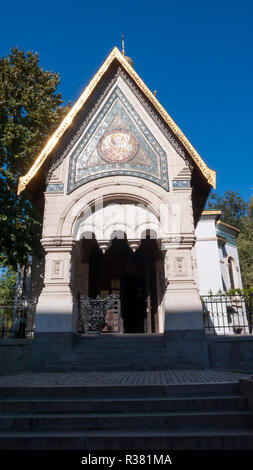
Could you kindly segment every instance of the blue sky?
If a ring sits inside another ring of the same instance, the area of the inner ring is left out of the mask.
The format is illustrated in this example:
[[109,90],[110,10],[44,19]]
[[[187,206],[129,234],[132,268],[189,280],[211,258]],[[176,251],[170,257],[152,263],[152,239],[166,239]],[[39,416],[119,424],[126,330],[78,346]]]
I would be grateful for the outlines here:
[[0,56],[6,55],[12,46],[39,52],[42,68],[60,73],[61,80],[60,90],[65,101],[73,103],[115,45],[121,48],[121,33],[125,35],[126,54],[134,60],[136,70],[151,90],[158,90],[157,97],[210,167],[217,171],[217,189],[220,194],[227,190],[239,191],[242,197],[248,200],[253,193],[252,117],[253,101],[253,0],[189,1],[159,0],[155,2],[141,0],[127,1],[45,0],[41,2],[12,0],[1,5]]

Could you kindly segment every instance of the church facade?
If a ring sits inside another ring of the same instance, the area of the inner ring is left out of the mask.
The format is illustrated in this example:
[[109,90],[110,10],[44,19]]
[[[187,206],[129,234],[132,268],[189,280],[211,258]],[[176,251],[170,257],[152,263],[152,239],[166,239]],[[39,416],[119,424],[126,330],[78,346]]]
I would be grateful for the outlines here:
[[120,302],[119,334],[151,333],[186,333],[196,338],[203,335],[203,321],[198,282],[196,278],[197,258],[194,246],[196,238],[195,230],[211,188],[215,185],[215,172],[208,168],[198,153],[133,68],[133,62],[115,47],[48,142],[27,174],[19,179],[19,194],[24,188],[43,215],[43,231],[41,243],[45,251],[44,284],[38,300],[36,315],[36,337],[78,334],[80,306],[77,300],[85,296],[94,299],[116,295]]

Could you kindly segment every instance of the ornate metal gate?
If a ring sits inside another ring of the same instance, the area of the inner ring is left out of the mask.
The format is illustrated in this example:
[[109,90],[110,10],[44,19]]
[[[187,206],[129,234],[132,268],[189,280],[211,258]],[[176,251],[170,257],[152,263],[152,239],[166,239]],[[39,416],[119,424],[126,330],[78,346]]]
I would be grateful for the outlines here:
[[102,299],[98,296],[95,300],[85,295],[78,294],[78,333],[120,333],[120,300],[117,295],[113,294],[104,299]]

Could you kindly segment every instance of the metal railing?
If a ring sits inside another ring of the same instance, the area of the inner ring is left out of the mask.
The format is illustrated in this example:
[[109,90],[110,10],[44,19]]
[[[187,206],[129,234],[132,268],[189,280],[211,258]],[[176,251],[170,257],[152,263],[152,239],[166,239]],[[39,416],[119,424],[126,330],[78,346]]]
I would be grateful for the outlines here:
[[120,333],[120,300],[117,295],[113,294],[103,299],[99,297],[93,299],[85,295],[77,294],[78,310],[78,328],[77,326],[78,333]]
[[0,338],[26,338],[31,339],[34,337],[35,323],[35,313],[36,309],[37,299],[21,299],[17,300],[0,300]]
[[207,334],[220,335],[238,335],[253,334],[253,297],[249,297],[242,294],[218,294],[216,295],[211,295],[201,296],[205,331]]
[[[246,335],[253,334],[253,297],[246,296],[242,294],[219,294],[211,295],[201,296],[205,333],[213,335]],[[88,296],[77,294],[78,310],[78,333],[107,333],[109,332],[120,333],[120,300],[118,296],[113,294],[104,299],[99,298],[93,299]],[[0,338],[33,338],[35,329],[35,316],[37,299],[23,299],[19,300],[5,300],[0,301]]]

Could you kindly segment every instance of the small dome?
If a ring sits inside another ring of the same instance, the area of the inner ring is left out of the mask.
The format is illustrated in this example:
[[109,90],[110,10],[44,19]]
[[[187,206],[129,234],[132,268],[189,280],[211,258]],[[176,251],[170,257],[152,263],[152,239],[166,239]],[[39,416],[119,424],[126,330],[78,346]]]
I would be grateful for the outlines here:
[[134,64],[133,60],[129,57],[128,56],[124,56],[128,63],[134,68]]

